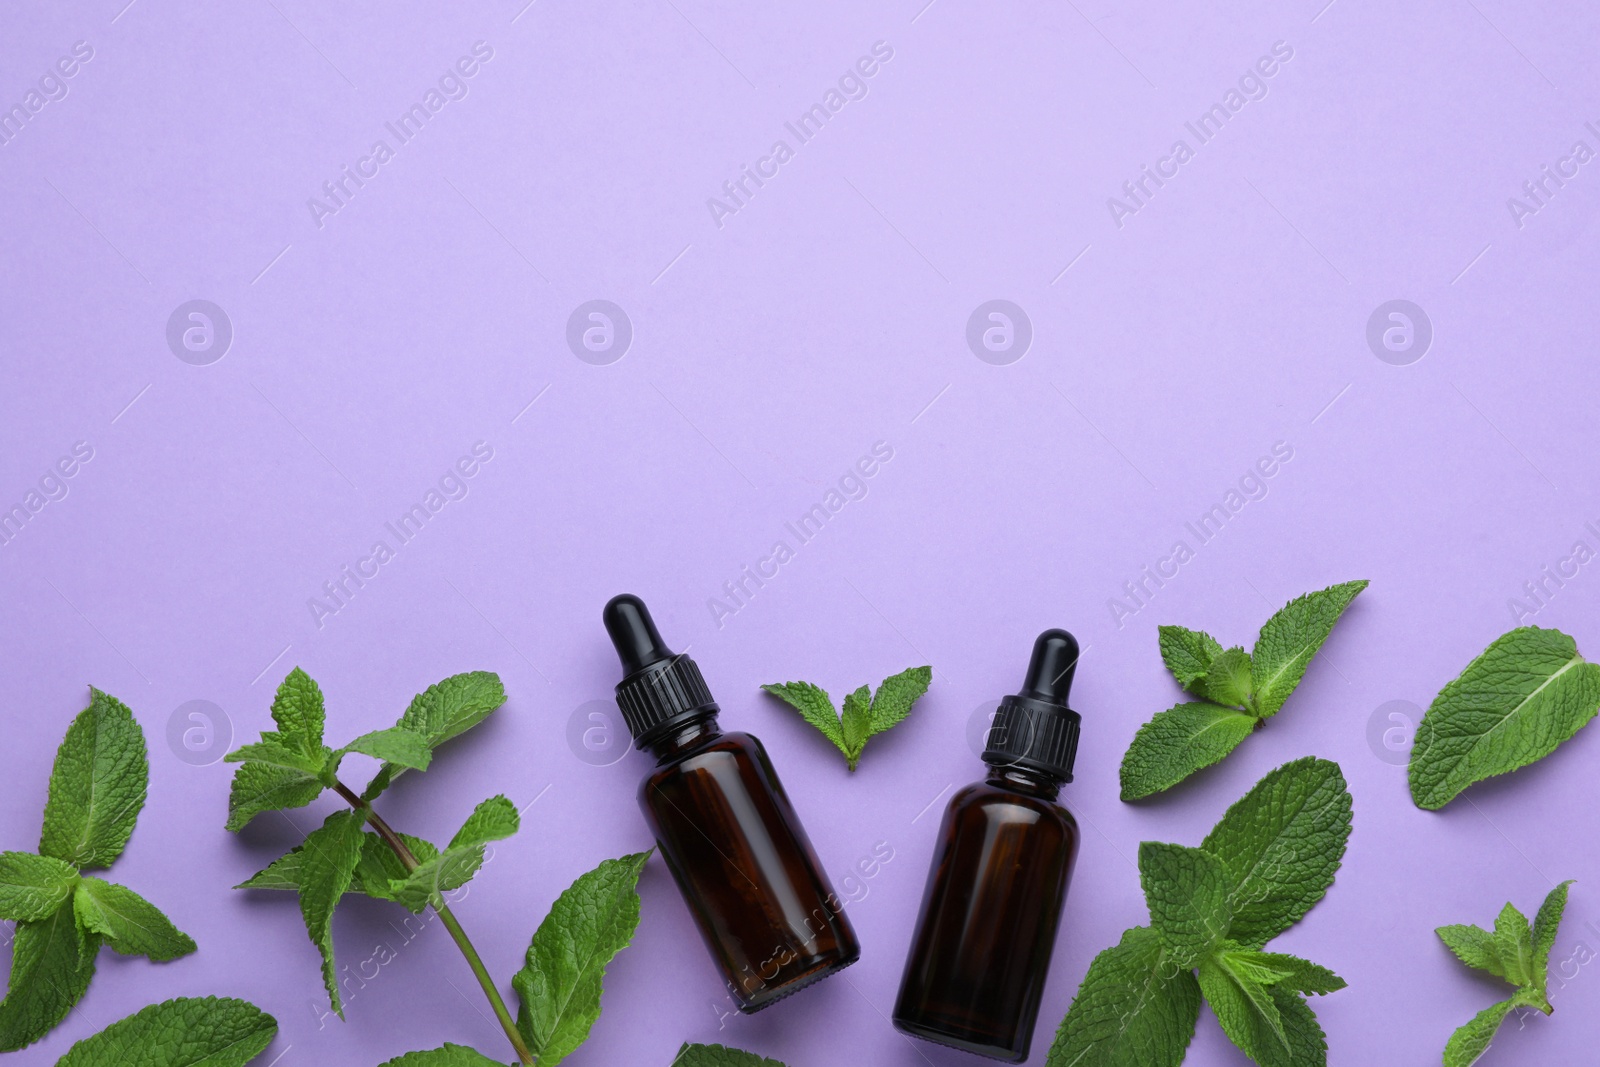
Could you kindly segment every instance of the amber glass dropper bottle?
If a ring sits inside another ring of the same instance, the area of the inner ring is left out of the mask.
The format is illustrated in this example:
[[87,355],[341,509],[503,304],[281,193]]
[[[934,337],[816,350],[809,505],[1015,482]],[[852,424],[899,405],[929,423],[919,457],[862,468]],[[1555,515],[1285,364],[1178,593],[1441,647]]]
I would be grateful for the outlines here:
[[1071,633],[1054,628],[1038,636],[1021,692],[1000,701],[982,758],[989,767],[987,780],[956,792],[945,813],[893,1017],[896,1027],[910,1035],[1013,1064],[1027,1059],[1063,905],[1079,843],[1079,832],[1073,816],[1055,802],[1061,785],[1071,781],[1081,719],[1066,703],[1080,650]]
[[641,599],[625,593],[607,603],[602,619],[619,655],[625,676],[616,688],[618,705],[638,748],[654,755],[657,767],[642,781],[637,798],[646,820],[739,1010],[750,1014],[857,961],[860,945],[761,743],[751,735],[719,730],[718,710],[693,659],[669,651]]

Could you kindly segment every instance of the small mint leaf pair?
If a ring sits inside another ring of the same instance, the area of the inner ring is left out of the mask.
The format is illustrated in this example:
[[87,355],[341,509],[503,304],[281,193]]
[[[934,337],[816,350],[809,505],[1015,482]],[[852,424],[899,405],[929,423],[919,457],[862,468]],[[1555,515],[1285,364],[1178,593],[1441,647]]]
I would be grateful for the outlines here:
[[827,692],[808,681],[761,685],[762,689],[792,706],[845,755],[851,773],[856,769],[863,749],[868,739],[895,726],[907,717],[913,704],[925,694],[931,682],[931,666],[912,667],[885,679],[872,694],[865,684],[846,696],[842,712],[837,710]]
[[1340,990],[1346,983],[1324,967],[1289,955],[1264,951],[1266,943],[1296,923],[1327,891],[1342,860],[1351,828],[1351,798],[1338,764],[1310,757],[1287,763],[1268,774],[1228,810],[1198,848],[1145,841],[1139,849],[1139,868],[1151,924],[1126,931],[1119,943],[1094,958],[1048,1055],[1046,1067],[1177,1067],[1195,1033],[1202,997],[1211,1007],[1226,1035],[1261,1067],[1321,1067],[1326,1061],[1326,1040],[1305,997]]
[[1520,1008],[1536,1009],[1549,1016],[1553,1010],[1547,994],[1548,963],[1567,900],[1570,880],[1557,885],[1543,901],[1532,923],[1509,901],[1498,915],[1493,932],[1473,925],[1451,925],[1438,928],[1435,932],[1462,962],[1501,978],[1517,989],[1513,996],[1480,1011],[1475,1017],[1454,1032],[1444,1051],[1444,1067],[1468,1067],[1487,1049],[1505,1016]]
[[1523,768],[1545,757],[1595,717],[1600,708],[1600,665],[1583,660],[1572,637],[1558,630],[1522,626],[1499,637],[1436,696],[1418,726],[1407,773],[1413,801],[1423,809],[1438,810],[1475,782]]
[[132,890],[81,872],[110,866],[126,847],[145,801],[148,783],[148,757],[144,734],[128,708],[111,695],[91,688],[90,705],[73,720],[57,752],[48,790],[38,853],[0,852],[0,918],[16,922],[7,995],[0,1003],[0,1051],[14,1051],[37,1041],[57,1025],[83,996],[95,973],[98,950],[106,944],[119,953],[167,961],[195,951],[195,942],[176,928],[159,909]]
[[1158,714],[1138,730],[1120,767],[1121,797],[1126,802],[1162,792],[1202,769],[1218,762],[1281,709],[1346,607],[1369,583],[1361,580],[1340,584],[1293,599],[1263,624],[1251,653],[1238,646],[1225,648],[1208,633],[1177,626],[1159,626],[1159,646],[1163,660],[1181,686],[1202,699],[1177,705]]
[[105,1067],[112,1064],[135,1064],[140,1067],[243,1067],[265,1050],[277,1032],[277,1020],[246,1001],[206,996],[202,998],[178,998],[149,1006],[76,1043],[57,1063],[55,1067]]

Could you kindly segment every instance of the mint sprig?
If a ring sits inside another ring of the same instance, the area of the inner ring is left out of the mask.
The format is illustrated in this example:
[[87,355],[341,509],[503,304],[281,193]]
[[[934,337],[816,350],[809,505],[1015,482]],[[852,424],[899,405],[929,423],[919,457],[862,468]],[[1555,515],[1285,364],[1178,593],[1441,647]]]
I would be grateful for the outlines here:
[[873,694],[865,684],[846,696],[842,712],[836,709],[828,693],[814,684],[802,681],[761,685],[762,689],[789,704],[844,754],[851,772],[856,769],[867,739],[895,726],[907,717],[914,703],[925,694],[931,682],[931,666],[910,668],[883,680]]
[[153,905],[130,889],[92,876],[83,876],[73,895],[74,914],[80,928],[100,935],[113,950],[124,955],[140,955],[157,962],[172,960],[196,951],[196,942],[176,928],[168,918]]
[[1451,925],[1438,928],[1436,934],[1464,964],[1500,977],[1517,989],[1513,996],[1480,1011],[1475,1017],[1454,1032],[1444,1051],[1444,1067],[1468,1067],[1487,1049],[1505,1016],[1518,1008],[1534,1008],[1549,1016],[1554,1010],[1548,999],[1547,980],[1548,961],[1567,900],[1571,880],[1558,884],[1545,898],[1532,923],[1509,901],[1498,915],[1493,932],[1473,925]]
[[1521,769],[1545,757],[1595,717],[1600,708],[1600,665],[1583,660],[1572,638],[1559,630],[1523,626],[1499,637],[1436,696],[1417,728],[1407,775],[1413,800],[1419,807],[1436,811],[1479,780]]
[[1120,764],[1121,798],[1128,802],[1167,790],[1197,771],[1220,761],[1283,706],[1346,607],[1369,584],[1365,579],[1340,584],[1295,598],[1267,620],[1248,654],[1240,646],[1225,648],[1210,634],[1177,626],[1160,626],[1157,633],[1162,658],[1178,683],[1201,700],[1182,703],[1160,713],[1139,729]]
[[277,1020],[246,1001],[206,996],[202,998],[179,998],[152,1005],[75,1044],[57,1063],[55,1067],[104,1067],[111,1064],[136,1064],[141,1067],[242,1067],[257,1057],[269,1045],[277,1031]]
[[[521,817],[509,798],[497,796],[478,804],[443,850],[425,840],[394,831],[371,804],[403,771],[427,769],[436,748],[481,722],[507,699],[498,677],[486,671],[449,677],[417,695],[394,727],[368,733],[335,750],[324,743],[325,711],[321,688],[297,667],[278,689],[271,711],[276,728],[227,756],[237,763],[227,828],[237,830],[263,812],[305,805],[332,788],[351,808],[333,813],[307,839],[236,888],[296,891],[309,936],[320,954],[325,987],[333,1010],[343,1018],[331,927],[337,904],[349,892],[395,902],[416,913],[433,908],[465,956],[520,1063],[553,1067],[585,1040],[599,1015],[604,965],[631,940],[640,914],[636,884],[649,852],[606,861],[563,893],[532,939],[527,964],[514,982],[522,1007],[515,1021],[476,949],[445,901],[445,894],[467,883],[484,864],[488,844],[517,833]],[[473,1049],[448,1044],[439,1049],[410,1053],[389,1062],[406,1067],[477,1067],[495,1062]],[[364,793],[356,794],[337,777],[342,760],[354,752],[383,761]]]
[[175,927],[159,909],[132,890],[81,872],[110,866],[126,847],[146,799],[149,760],[143,731],[127,707],[110,694],[91,688],[90,704],[74,718],[57,752],[50,778],[38,853],[0,852],[0,919],[16,921],[7,994],[0,1004],[0,1051],[15,1051],[40,1039],[58,1024],[84,995],[94,975],[98,950],[106,944],[118,952],[164,962],[195,951],[195,942]]
[[1261,1067],[1320,1067],[1326,1063],[1326,1040],[1305,997],[1343,989],[1344,981],[1324,967],[1290,955],[1263,951],[1265,943],[1297,921],[1326,893],[1343,856],[1351,828],[1351,798],[1338,764],[1308,756],[1276,768],[1229,809],[1198,848],[1145,841],[1140,847],[1139,869],[1152,924],[1127,930],[1118,944],[1100,953],[1091,964],[1048,1055],[1046,1067],[1174,1067],[1182,1061],[1196,1027],[1202,996],[1229,1038]]

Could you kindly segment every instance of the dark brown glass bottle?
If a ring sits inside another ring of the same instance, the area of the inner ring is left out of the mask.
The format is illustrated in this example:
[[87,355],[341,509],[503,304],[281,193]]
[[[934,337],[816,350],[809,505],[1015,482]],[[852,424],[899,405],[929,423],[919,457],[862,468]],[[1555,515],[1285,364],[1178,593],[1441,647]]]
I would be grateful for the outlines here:
[[745,733],[722,733],[717,724],[718,711],[693,660],[667,651],[642,601],[626,593],[607,603],[603,619],[621,658],[626,675],[617,688],[618,703],[638,747],[656,756],[657,766],[641,784],[637,799],[663,856],[740,1011],[750,1014],[857,961],[858,941],[760,741]]
[[892,1020],[904,1033],[1013,1064],[1026,1061],[1079,841],[1077,823],[1056,801],[1060,785],[1071,781],[1080,719],[1066,704],[1078,653],[1077,643],[1065,630],[1049,630],[1037,639],[1022,692],[1000,702],[982,759],[991,767],[987,780],[957,792],[946,811]]

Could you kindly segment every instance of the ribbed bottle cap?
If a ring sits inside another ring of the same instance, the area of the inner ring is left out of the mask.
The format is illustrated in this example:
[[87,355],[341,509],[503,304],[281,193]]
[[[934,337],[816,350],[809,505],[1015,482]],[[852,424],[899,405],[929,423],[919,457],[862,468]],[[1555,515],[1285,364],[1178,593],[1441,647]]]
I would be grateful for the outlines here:
[[643,748],[676,726],[719,711],[697,666],[689,656],[675,654],[666,647],[643,601],[631,594],[620,594],[607,603],[603,612],[603,621],[620,658],[625,675],[616,687],[616,702],[638,748]]
[[1071,782],[1082,718],[1068,707],[1068,697],[1079,655],[1079,647],[1074,637],[1065,630],[1053,629],[1038,635],[1021,692],[1002,699],[990,729],[982,759],[992,766],[1018,766],[1041,771],[1065,782]]

